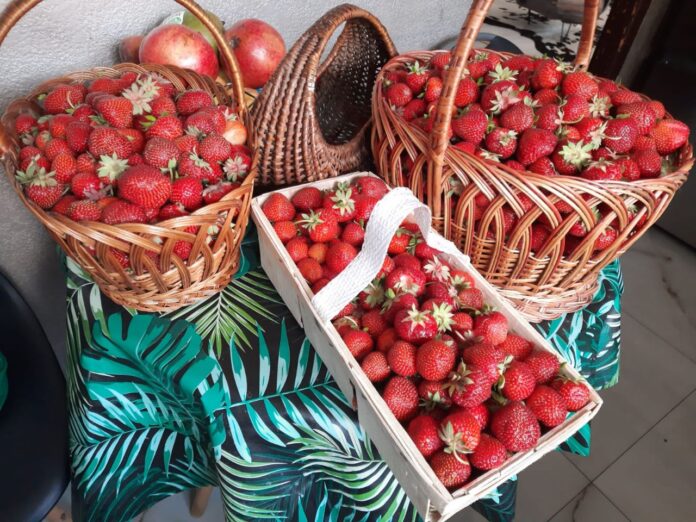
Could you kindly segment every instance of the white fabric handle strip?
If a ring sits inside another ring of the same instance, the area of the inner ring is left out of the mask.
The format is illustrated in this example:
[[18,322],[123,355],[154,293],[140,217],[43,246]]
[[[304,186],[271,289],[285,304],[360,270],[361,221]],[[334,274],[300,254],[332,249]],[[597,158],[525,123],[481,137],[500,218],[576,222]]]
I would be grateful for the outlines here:
[[462,256],[453,243],[436,234],[430,234],[431,218],[430,209],[416,198],[408,188],[399,187],[390,191],[377,203],[368,221],[363,246],[356,258],[341,272],[314,296],[312,303],[320,319],[324,322],[330,321],[352,300],[371,283],[381,269],[392,238],[401,224],[412,213],[413,220],[419,227],[426,243],[434,248],[451,255]]

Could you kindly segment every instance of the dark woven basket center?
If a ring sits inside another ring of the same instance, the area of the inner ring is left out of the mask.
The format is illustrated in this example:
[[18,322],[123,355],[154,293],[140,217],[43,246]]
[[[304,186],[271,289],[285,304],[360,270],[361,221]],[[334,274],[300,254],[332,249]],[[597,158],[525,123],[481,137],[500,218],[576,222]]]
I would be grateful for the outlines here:
[[389,59],[389,54],[382,38],[373,25],[366,20],[358,18],[347,22],[343,31],[339,37],[324,69],[317,79],[315,89],[318,121],[326,143],[333,145],[340,145],[353,139],[371,118],[371,96],[374,83],[381,65]]

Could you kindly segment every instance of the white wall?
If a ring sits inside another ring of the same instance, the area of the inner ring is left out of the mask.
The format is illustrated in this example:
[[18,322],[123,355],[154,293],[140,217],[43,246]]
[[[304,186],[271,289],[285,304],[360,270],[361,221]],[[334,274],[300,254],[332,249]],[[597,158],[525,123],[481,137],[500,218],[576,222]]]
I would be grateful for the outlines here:
[[[113,63],[116,58],[115,47],[121,36],[143,32],[180,7],[175,2],[168,0],[46,0],[36,7],[13,29],[0,49],[0,108],[4,109],[8,102],[42,81],[75,70]],[[54,245],[42,228],[23,207],[2,174],[0,181],[0,270],[11,278],[37,313],[57,351],[62,355],[64,351],[63,316],[64,284]],[[424,49],[447,37],[457,33],[471,1],[451,0],[428,1],[418,0],[356,0],[354,3],[377,15],[388,29],[399,50]],[[238,19],[251,17],[262,18],[280,30],[289,46],[315,19],[339,2],[327,1],[254,0],[245,2],[234,2],[222,0],[200,0],[203,6],[215,12],[228,24]],[[0,7],[5,8],[9,0],[0,0]]]

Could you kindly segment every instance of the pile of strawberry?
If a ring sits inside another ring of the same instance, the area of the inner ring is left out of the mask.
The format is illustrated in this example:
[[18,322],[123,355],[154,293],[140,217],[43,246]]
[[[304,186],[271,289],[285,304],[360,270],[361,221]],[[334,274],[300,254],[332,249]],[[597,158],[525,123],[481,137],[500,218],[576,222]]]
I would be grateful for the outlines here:
[[[474,51],[468,61],[468,73],[459,82],[454,99],[455,108],[449,131],[453,146],[489,161],[500,162],[515,170],[549,176],[576,176],[595,181],[631,181],[658,177],[674,170],[676,162],[675,153],[688,141],[689,129],[685,124],[666,115],[664,106],[659,101],[646,101],[640,95],[610,81],[597,78],[568,64],[548,58],[535,59],[522,55],[503,58],[493,52]],[[382,85],[384,98],[403,119],[429,133],[434,124],[434,111],[442,92],[443,84],[442,75],[451,60],[450,52],[437,52],[427,64],[415,63],[386,71]],[[547,224],[541,221],[535,225],[535,250],[539,250],[551,233]],[[610,226],[594,247],[602,251],[616,239],[616,229]],[[506,235],[514,228],[517,218],[511,209],[504,207]],[[480,216],[491,202],[483,195],[476,197],[476,218]],[[414,164],[406,154],[401,166],[407,179]],[[569,234],[576,239],[588,234],[581,222]],[[573,209],[565,203],[559,203],[559,213],[568,215]],[[462,191],[461,183],[453,178],[452,189],[456,195]],[[566,246],[571,250],[578,243],[570,241]],[[523,197],[523,203],[531,208],[532,202]],[[637,212],[635,208],[629,208],[629,214]]]
[[[569,412],[580,410],[589,400],[589,390],[584,384],[561,377],[559,360],[549,352],[534,347],[529,341],[508,331],[507,317],[488,306],[469,273],[451,267],[434,249],[425,243],[417,227],[405,221],[392,239],[381,270],[373,282],[339,313],[332,322],[370,381],[374,383],[396,418],[406,426],[408,433],[444,485],[451,489],[460,487],[479,474],[501,466],[511,453],[533,449],[543,430],[552,428],[564,422]],[[276,192],[264,202],[262,209],[315,294],[354,259],[362,245],[365,225],[377,201],[388,191],[384,183],[374,177],[358,177],[352,186],[340,185],[325,194],[313,187],[300,188],[290,200]]]
[[107,224],[136,223],[153,223],[188,214],[207,204],[215,202],[238,186],[247,173],[251,162],[251,153],[245,145],[246,129],[235,113],[225,106],[218,105],[207,91],[191,89],[177,94],[173,84],[158,75],[127,72],[116,78],[97,78],[89,83],[58,84],[38,98],[43,114],[23,113],[16,118],[15,131],[21,144],[17,176],[28,198],[44,209],[62,214],[76,221],[100,221]]

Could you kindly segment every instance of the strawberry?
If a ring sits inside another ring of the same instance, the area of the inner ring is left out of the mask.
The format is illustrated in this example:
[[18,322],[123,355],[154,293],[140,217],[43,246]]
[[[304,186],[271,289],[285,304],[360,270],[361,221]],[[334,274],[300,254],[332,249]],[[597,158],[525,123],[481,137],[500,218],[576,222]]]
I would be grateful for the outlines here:
[[650,136],[639,136],[636,140],[633,148],[633,152],[641,150],[658,150],[654,139]]
[[50,133],[46,130],[38,133],[34,141],[34,145],[41,151],[44,151],[48,144],[52,139]]
[[492,345],[485,343],[478,343],[464,349],[462,353],[462,360],[468,365],[472,364],[485,372],[490,377],[491,381],[497,380],[500,374],[500,367],[505,360],[506,356],[505,352]]
[[477,110],[468,110],[458,117],[453,119],[451,125],[453,133],[462,140],[472,143],[477,144],[483,140],[488,124],[488,119],[483,111]]
[[531,83],[535,90],[544,89],[554,89],[560,84],[563,78],[562,66],[554,60],[549,58],[543,58],[536,61],[533,75],[531,79]]
[[553,161],[548,157],[544,156],[536,160],[525,169],[531,172],[546,176],[554,176],[558,174],[555,168]]
[[89,124],[77,121],[73,121],[68,124],[65,130],[65,139],[68,146],[73,152],[80,153],[87,150],[88,140],[92,129]]
[[410,343],[402,340],[395,340],[387,352],[387,358],[389,365],[394,373],[406,377],[411,377],[415,375],[417,371],[416,361],[417,347]]
[[145,136],[140,130],[136,129],[128,128],[123,129],[118,129],[118,132],[128,140],[130,144],[132,151],[139,153],[143,151],[145,146]]
[[162,169],[171,168],[176,162],[180,153],[175,143],[169,139],[161,137],[153,137],[147,141],[143,153],[143,157],[146,164]]
[[386,357],[382,352],[374,351],[367,354],[361,363],[362,370],[371,382],[375,383],[383,381],[389,377],[391,373]]
[[445,446],[445,452],[458,456],[462,456],[475,450],[479,443],[481,432],[481,428],[477,419],[469,412],[465,410],[461,410],[450,414],[445,417],[440,424],[439,435]]
[[564,96],[576,95],[581,97],[586,100],[589,100],[598,94],[599,90],[599,87],[595,80],[587,72],[581,71],[577,71],[566,74],[562,81],[561,90]]
[[506,317],[499,312],[490,310],[485,312],[474,319],[474,326],[473,333],[478,338],[480,337],[482,342],[494,345],[498,345],[504,341],[508,332],[508,321]]
[[97,127],[90,134],[88,140],[88,151],[95,157],[101,157],[102,155],[111,156],[115,154],[118,159],[126,159],[132,153],[132,149],[128,140],[115,129],[104,127]]
[[322,206],[323,195],[321,191],[315,187],[305,187],[296,192],[291,199],[292,203],[299,212],[308,212],[311,210],[315,210]]
[[451,52],[447,51],[438,52],[433,54],[430,60],[430,66],[437,70],[442,71],[448,67],[452,57]]
[[483,370],[472,364],[468,365],[461,361],[455,371],[450,374],[446,387],[453,403],[464,408],[471,407],[481,404],[491,396],[491,386],[492,382],[489,375]]
[[64,113],[72,107],[81,103],[84,99],[84,94],[81,88],[77,86],[61,84],[57,86],[43,98],[44,111],[48,114],[55,114]]
[[377,338],[387,328],[387,324],[383,316],[379,310],[374,309],[364,313],[362,317],[362,328],[374,338]]
[[214,103],[211,95],[206,91],[198,89],[184,91],[178,97],[176,101],[176,111],[181,114],[187,116],[195,113],[202,109],[212,107]]
[[429,103],[430,102],[434,102],[439,99],[442,91],[443,85],[442,79],[438,77],[430,77],[426,82],[425,87],[424,100]]
[[394,415],[396,419],[403,422],[409,420],[416,415],[418,408],[418,393],[415,385],[409,379],[399,376],[394,376],[387,382],[382,395],[387,405]]
[[43,152],[45,156],[48,161],[52,161],[60,154],[66,154],[72,156],[72,152],[67,143],[64,139],[60,138],[56,138],[51,140],[47,143],[45,148]]
[[604,133],[606,126],[601,118],[595,117],[585,117],[574,125],[575,128],[579,133],[580,140],[585,144],[591,145],[592,150],[599,147],[604,137]]
[[144,223],[148,221],[144,211],[140,206],[132,204],[122,200],[116,200],[109,204],[102,210],[101,221],[112,225],[124,223]]
[[14,124],[15,133],[19,136],[26,135],[32,135],[37,129],[37,120],[32,115],[25,113],[20,113],[16,118]]
[[521,94],[522,90],[513,80],[502,80],[487,86],[482,92],[480,102],[482,110],[495,115],[499,114],[522,100]]
[[94,173],[84,172],[78,172],[71,178],[70,185],[72,193],[81,199],[89,198],[92,199],[98,199],[98,192],[102,189],[103,185],[98,177]]
[[656,118],[655,113],[648,102],[636,102],[622,105],[617,108],[617,115],[628,115],[635,123],[637,127],[639,135],[644,135],[649,133],[656,123]]
[[455,106],[460,108],[465,107],[476,101],[479,95],[479,87],[475,80],[470,77],[465,77],[459,81],[455,95],[454,102]]
[[584,383],[559,377],[552,381],[552,386],[560,395],[562,397],[565,408],[569,411],[577,411],[583,408],[590,400],[590,391]]
[[273,223],[277,221],[292,221],[295,216],[295,208],[287,197],[279,193],[272,193],[264,202],[262,205],[262,209],[267,218]]
[[[156,218],[160,221],[171,219],[178,217],[184,216],[189,214],[180,203],[171,203],[163,205],[160,209]],[[145,212],[144,208],[142,212]]]
[[416,359],[417,370],[420,375],[427,380],[434,381],[444,380],[455,366],[456,352],[440,340],[432,340],[423,344],[418,348]]
[[685,145],[689,137],[689,128],[681,121],[673,119],[661,119],[650,132],[650,136],[655,140],[655,144],[658,152],[662,155],[670,154],[676,151]]
[[227,194],[232,191],[236,187],[231,182],[221,181],[215,184],[210,185],[203,190],[203,200],[206,205],[212,203],[219,201]]
[[225,117],[215,109],[210,108],[206,109],[203,109],[196,112],[186,118],[184,125],[188,133],[194,133],[207,135],[213,132],[221,134],[225,131],[226,123]]
[[51,169],[55,174],[55,178],[58,183],[64,184],[69,183],[72,177],[76,172],[76,161],[71,154],[61,153],[54,158],[51,164]]
[[437,421],[430,415],[421,414],[412,419],[409,423],[407,431],[409,435],[420,452],[427,458],[428,458],[443,447],[443,443],[439,436],[439,426]]
[[601,159],[600,160],[591,162],[582,172],[581,174],[583,178],[591,180],[607,180],[612,181],[621,179],[622,175],[619,165],[615,162],[607,160]]
[[184,206],[185,209],[191,211],[200,207],[203,200],[202,194],[203,188],[201,183],[198,179],[185,177],[177,179],[172,182],[172,186],[170,199],[172,203],[179,203]]
[[363,242],[365,234],[365,230],[359,223],[355,222],[348,222],[345,226],[341,235],[341,240],[355,247],[359,247]]
[[457,312],[452,315],[452,330],[456,335],[454,336],[464,335],[470,333],[473,327],[473,320],[469,314],[464,312]]
[[[641,170],[637,162],[635,154],[646,152],[651,152],[649,151],[635,151],[633,158],[621,157],[616,160],[616,164],[619,170],[622,179],[628,181],[635,181],[641,177]],[[660,166],[662,162],[660,158]]]
[[639,102],[643,100],[639,94],[623,88],[618,89],[609,93],[611,102],[614,106],[618,106],[626,104]]
[[560,106],[556,104],[549,104],[541,107],[536,111],[536,128],[543,129],[549,131],[556,131],[562,122],[562,116],[560,112]]
[[489,53],[486,52],[474,51],[469,58],[467,66],[469,71],[469,75],[472,79],[477,80],[485,75],[492,69],[493,65],[489,57]]
[[388,86],[386,90],[386,98],[389,104],[395,107],[404,107],[407,103],[413,99],[413,92],[406,83],[397,82]]
[[217,134],[209,134],[199,144],[198,149],[200,156],[205,160],[210,163],[221,161],[225,161],[231,155],[232,147],[230,143],[223,137]]
[[395,255],[404,253],[408,247],[411,237],[410,233],[406,230],[402,228],[398,228],[395,234],[392,238],[388,247],[388,255]]
[[354,180],[355,187],[357,188],[359,193],[363,195],[375,198],[380,199],[389,191],[389,189],[383,180],[370,176],[363,176]]
[[126,128],[132,126],[133,120],[133,105],[129,100],[123,97],[113,96],[105,96],[98,99],[95,103],[95,108],[109,125],[116,128]]
[[355,201],[352,188],[346,187],[340,187],[335,191],[330,192],[323,198],[321,206],[333,212],[340,223],[343,223],[352,220],[355,216]]
[[419,270],[415,270],[402,267],[397,267],[388,274],[385,281],[385,289],[391,290],[395,293],[409,293],[415,296],[419,296],[423,294],[425,290],[426,278],[425,274]]
[[500,119],[500,125],[505,128],[520,133],[531,127],[534,122],[534,112],[532,108],[525,103],[516,103],[502,113]]
[[535,376],[530,367],[523,362],[517,361],[512,361],[504,372],[498,388],[502,389],[502,393],[505,398],[512,401],[519,401],[524,400],[531,395],[535,388],[536,384]]
[[449,489],[455,489],[465,485],[470,476],[471,472],[471,467],[465,455],[455,455],[442,451],[438,451],[431,459],[430,464],[435,474],[445,487]]
[[49,122],[49,131],[53,138],[65,138],[67,126],[76,120],[70,115],[66,114],[58,114],[51,118]]
[[472,466],[480,470],[486,471],[498,468],[507,460],[507,451],[504,445],[497,439],[485,433],[482,432],[479,443],[474,452],[469,456],[469,460]]
[[297,262],[297,266],[300,272],[305,279],[311,284],[315,283],[317,281],[322,278],[323,274],[321,265],[314,259],[309,257],[306,257]]
[[634,119],[630,117],[620,116],[616,118],[608,120],[605,132],[605,137],[603,141],[603,145],[613,151],[620,154],[629,152],[633,146],[638,136],[638,128]]
[[413,93],[417,93],[423,90],[426,82],[429,77],[427,68],[423,66],[417,61],[408,65],[407,70],[408,71],[404,78],[405,83]]
[[25,186],[25,193],[28,198],[43,209],[49,209],[55,205],[61,198],[65,190],[65,185],[58,183],[53,172],[47,172],[44,168],[38,167],[32,163],[26,171],[18,171],[15,176],[19,183]]
[[595,242],[593,246],[595,251],[601,251],[606,249],[610,247],[616,240],[618,236],[618,232],[613,227],[608,227],[599,235]]
[[534,414],[527,406],[520,402],[510,402],[494,413],[491,423],[491,430],[493,435],[504,445],[507,450],[516,452],[529,450],[535,447],[540,436],[540,426]]
[[590,104],[583,98],[576,95],[569,95],[561,103],[560,108],[561,106],[562,121],[565,123],[576,123],[585,118],[590,116]]
[[[294,236],[287,240],[285,246],[288,253],[292,260],[297,263],[308,256],[309,247],[306,239]],[[278,225],[290,223],[294,226],[291,222],[277,222],[274,226],[276,229]],[[314,294],[318,291],[313,288]]]
[[97,164],[94,158],[88,153],[83,153],[78,156],[76,160],[76,168],[78,172],[84,172],[93,173],[93,174],[97,172]]
[[189,154],[196,151],[199,143],[197,138],[192,135],[186,134],[173,139],[176,145],[180,152],[184,153]]
[[560,101],[558,92],[554,89],[540,89],[534,93],[533,99],[541,106],[558,103]]
[[93,108],[89,105],[85,104],[82,104],[75,107],[72,113],[73,118],[77,121],[88,124],[93,121],[91,117],[96,114]]
[[149,102],[150,108],[150,113],[157,117],[167,115],[175,115],[177,112],[176,105],[174,101],[171,97],[167,96],[160,96]]
[[409,309],[401,309],[397,311],[394,317],[394,327],[399,337],[404,340],[416,344],[420,344],[432,338],[436,335],[438,328],[437,324],[431,313],[427,311],[419,311],[415,304]]
[[532,353],[533,346],[531,342],[518,335],[509,332],[504,341],[497,345],[498,348],[507,354],[511,356],[516,360],[523,360]]
[[315,243],[309,247],[308,256],[316,260],[321,264],[325,261],[326,253],[328,250],[328,245],[324,243]]
[[421,118],[426,112],[427,106],[424,100],[415,98],[410,101],[404,106],[402,115],[403,119],[410,122],[417,118]]
[[541,157],[550,155],[554,150],[558,141],[555,135],[551,131],[537,128],[531,128],[524,131],[519,139],[517,153],[517,159],[525,166],[529,165]]
[[77,199],[74,195],[70,194],[66,194],[60,198],[57,202],[51,209],[52,211],[63,215],[67,215],[67,211],[71,204],[75,201],[77,201]]
[[497,127],[492,130],[486,137],[485,141],[487,149],[492,152],[499,155],[503,159],[509,158],[515,151],[517,147],[517,133],[513,130],[508,130]]
[[561,424],[565,419],[568,412],[565,406],[562,396],[555,390],[548,386],[542,385],[536,388],[526,401],[528,407],[542,424],[547,427],[552,428]]
[[340,228],[335,215],[332,211],[322,208],[317,211],[311,211],[307,214],[302,214],[302,220],[299,222],[302,228],[306,230],[311,240],[316,243],[322,243],[330,241],[337,238],[340,232]]
[[374,197],[363,194],[359,194],[354,196],[355,212],[352,217],[357,220],[362,220],[367,221],[371,214],[378,201],[378,199]]
[[662,158],[658,152],[654,150],[640,150],[634,152],[631,157],[633,162],[637,168],[640,178],[654,178],[659,177],[662,171]]
[[598,117],[607,118],[612,107],[611,98],[602,94],[598,94],[591,99],[590,104],[590,115],[593,117]]
[[483,295],[480,289],[476,288],[464,288],[458,292],[456,301],[460,309],[475,310],[480,310],[483,306]]
[[68,207],[66,216],[75,221],[97,221],[101,218],[102,210],[96,203],[90,200],[76,200]]
[[560,364],[556,356],[551,353],[544,350],[534,350],[524,361],[531,369],[538,384],[544,384],[548,382],[559,372]]
[[418,386],[418,392],[420,399],[421,406],[427,410],[432,411],[437,407],[448,408],[451,406],[451,400],[445,387],[447,381],[433,381],[421,380]]
[[338,241],[330,245],[326,255],[325,263],[328,269],[336,273],[339,273],[348,266],[348,265],[357,255],[357,250],[351,245],[344,242]]
[[292,221],[276,221],[273,226],[274,230],[279,238],[283,244],[296,237],[298,232],[296,224]]
[[[477,422],[477,423],[482,431],[487,427],[489,418],[489,412],[488,407],[484,404],[478,404],[480,405],[472,406],[467,408],[463,408],[463,410],[471,414]],[[456,408],[461,408],[457,406]]]
[[97,165],[96,172],[101,182],[105,185],[115,185],[121,174],[127,169],[130,164],[127,160],[118,159],[115,154],[110,157],[105,155],[100,157],[100,160]]
[[172,193],[172,184],[169,178],[161,173],[157,168],[146,165],[139,165],[128,168],[120,177],[118,183],[119,196],[124,199],[145,208],[159,208],[168,200]]
[[95,92],[99,92],[116,95],[119,94],[124,87],[124,83],[116,79],[110,78],[96,78],[91,84],[88,89],[89,93]]
[[[210,164],[200,157],[195,151],[191,153],[179,155],[178,164],[178,169],[179,175],[186,177],[192,177],[197,179],[204,183],[213,184],[218,182],[222,179],[223,175],[222,171],[217,163]],[[174,149],[169,149],[172,154]]]
[[378,337],[376,341],[376,348],[380,351],[388,354],[389,351],[393,346],[397,340],[396,331],[391,327],[384,330]]
[[183,126],[180,120],[176,116],[170,115],[166,115],[157,118],[148,125],[145,134],[147,138],[160,137],[172,140],[183,135]]

